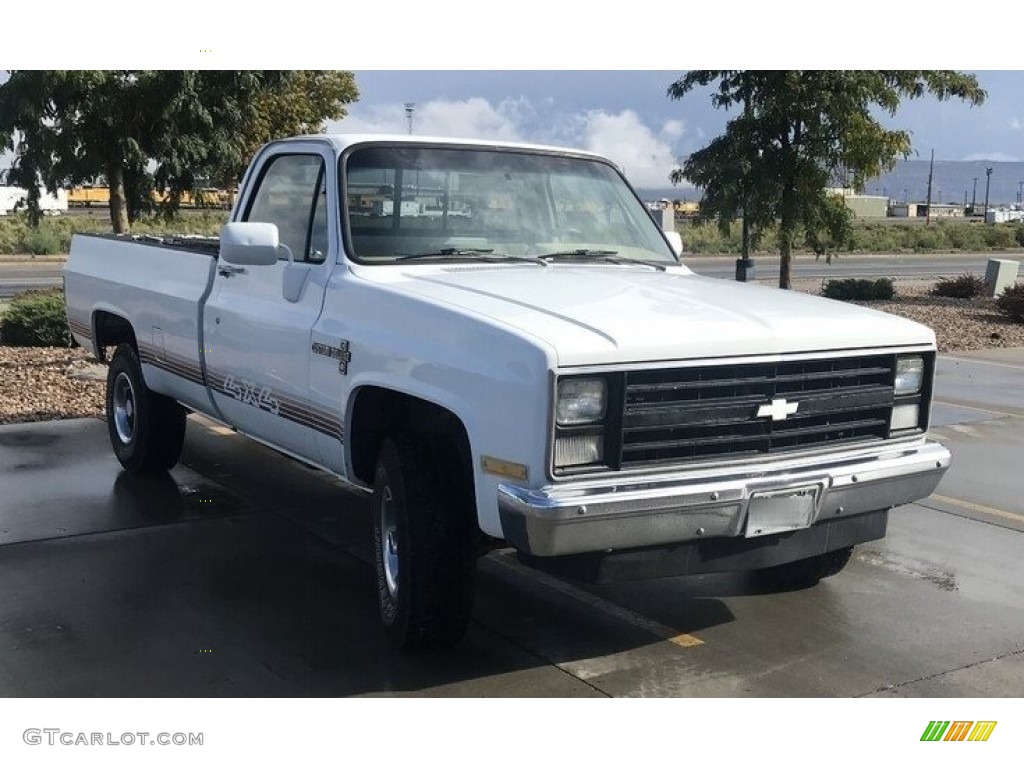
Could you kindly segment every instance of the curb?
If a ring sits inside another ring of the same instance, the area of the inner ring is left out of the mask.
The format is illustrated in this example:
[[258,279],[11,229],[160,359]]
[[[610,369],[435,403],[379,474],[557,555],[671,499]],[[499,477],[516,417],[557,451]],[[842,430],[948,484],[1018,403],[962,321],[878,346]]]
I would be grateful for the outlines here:
[[64,263],[67,259],[67,254],[53,255],[12,254],[0,255],[0,263]]

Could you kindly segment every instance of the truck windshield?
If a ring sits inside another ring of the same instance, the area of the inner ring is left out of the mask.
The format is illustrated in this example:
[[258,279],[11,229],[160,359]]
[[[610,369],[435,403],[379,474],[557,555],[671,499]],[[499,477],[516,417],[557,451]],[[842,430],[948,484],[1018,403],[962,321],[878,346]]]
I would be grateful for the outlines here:
[[510,257],[519,262],[546,260],[602,263],[647,262],[663,266],[678,262],[649,213],[614,168],[601,161],[565,155],[469,148],[439,148],[393,145],[375,145],[353,151],[344,161],[346,227],[350,253],[359,263],[390,263],[411,257],[418,261],[473,260],[474,254],[491,263]]

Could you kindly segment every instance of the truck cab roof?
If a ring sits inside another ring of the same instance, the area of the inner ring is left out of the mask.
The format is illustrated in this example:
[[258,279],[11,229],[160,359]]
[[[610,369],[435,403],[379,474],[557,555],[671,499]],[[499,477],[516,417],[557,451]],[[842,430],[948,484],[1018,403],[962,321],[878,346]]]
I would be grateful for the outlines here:
[[327,133],[291,137],[273,140],[270,144],[297,142],[316,140],[329,142],[339,154],[349,148],[360,144],[377,143],[423,145],[473,146],[483,148],[522,149],[527,151],[544,152],[589,157],[607,162],[607,158],[595,153],[570,147],[520,142],[488,140],[479,139],[401,134],[347,133]]

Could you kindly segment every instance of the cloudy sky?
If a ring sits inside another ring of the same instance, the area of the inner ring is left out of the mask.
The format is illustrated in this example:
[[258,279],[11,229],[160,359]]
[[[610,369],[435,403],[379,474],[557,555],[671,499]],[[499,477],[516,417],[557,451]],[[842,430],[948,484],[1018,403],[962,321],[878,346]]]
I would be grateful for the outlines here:
[[[518,140],[580,147],[608,155],[624,168],[631,181],[639,187],[669,187],[668,175],[679,159],[699,148],[722,130],[728,114],[712,109],[706,93],[693,93],[681,102],[667,99],[666,90],[682,71],[355,71],[361,96],[346,119],[330,127],[347,132],[407,132],[404,102],[415,102],[414,131],[418,134]],[[976,76],[989,95],[985,105],[973,108],[959,102],[939,102],[929,98],[906,103],[888,123],[912,131],[916,156],[926,159],[933,148],[939,160],[1024,161],[1024,71],[977,71]]]
[[[355,70],[361,99],[350,107],[349,116],[329,128],[346,132],[407,132],[404,102],[415,102],[414,129],[416,134],[526,141],[584,148],[607,155],[619,164],[636,187],[651,189],[670,188],[669,173],[685,157],[721,131],[729,114],[712,109],[706,92],[695,92],[680,102],[666,97],[667,86],[682,74],[682,70]],[[893,118],[884,117],[885,122],[912,131],[915,158],[927,159],[932,148],[938,160],[1024,161],[1024,71],[990,70],[974,72],[989,95],[984,105],[972,108],[957,101],[941,103],[929,98],[905,103]],[[0,168],[10,164],[10,157],[0,155]]]

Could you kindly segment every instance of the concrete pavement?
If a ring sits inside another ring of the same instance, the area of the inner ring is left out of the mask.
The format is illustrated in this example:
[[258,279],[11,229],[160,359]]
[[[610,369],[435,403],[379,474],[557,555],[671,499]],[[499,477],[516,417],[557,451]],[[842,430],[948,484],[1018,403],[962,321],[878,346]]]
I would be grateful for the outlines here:
[[812,588],[769,595],[744,574],[692,577],[598,587],[576,585],[539,575],[499,551],[481,562],[474,619],[466,640],[453,651],[424,657],[393,652],[378,625],[369,555],[369,518],[366,500],[342,490],[336,482],[207,421],[191,417],[183,462],[168,477],[142,483],[120,472],[98,419],[0,427],[0,655],[0,694],[11,696],[326,696],[381,695],[500,696],[1019,696],[1024,686],[1024,481],[1020,468],[1024,414],[1014,395],[1024,390],[1024,349],[941,357],[934,414],[935,433],[953,449],[954,464],[933,498],[892,511],[887,538],[862,546],[845,572]]

